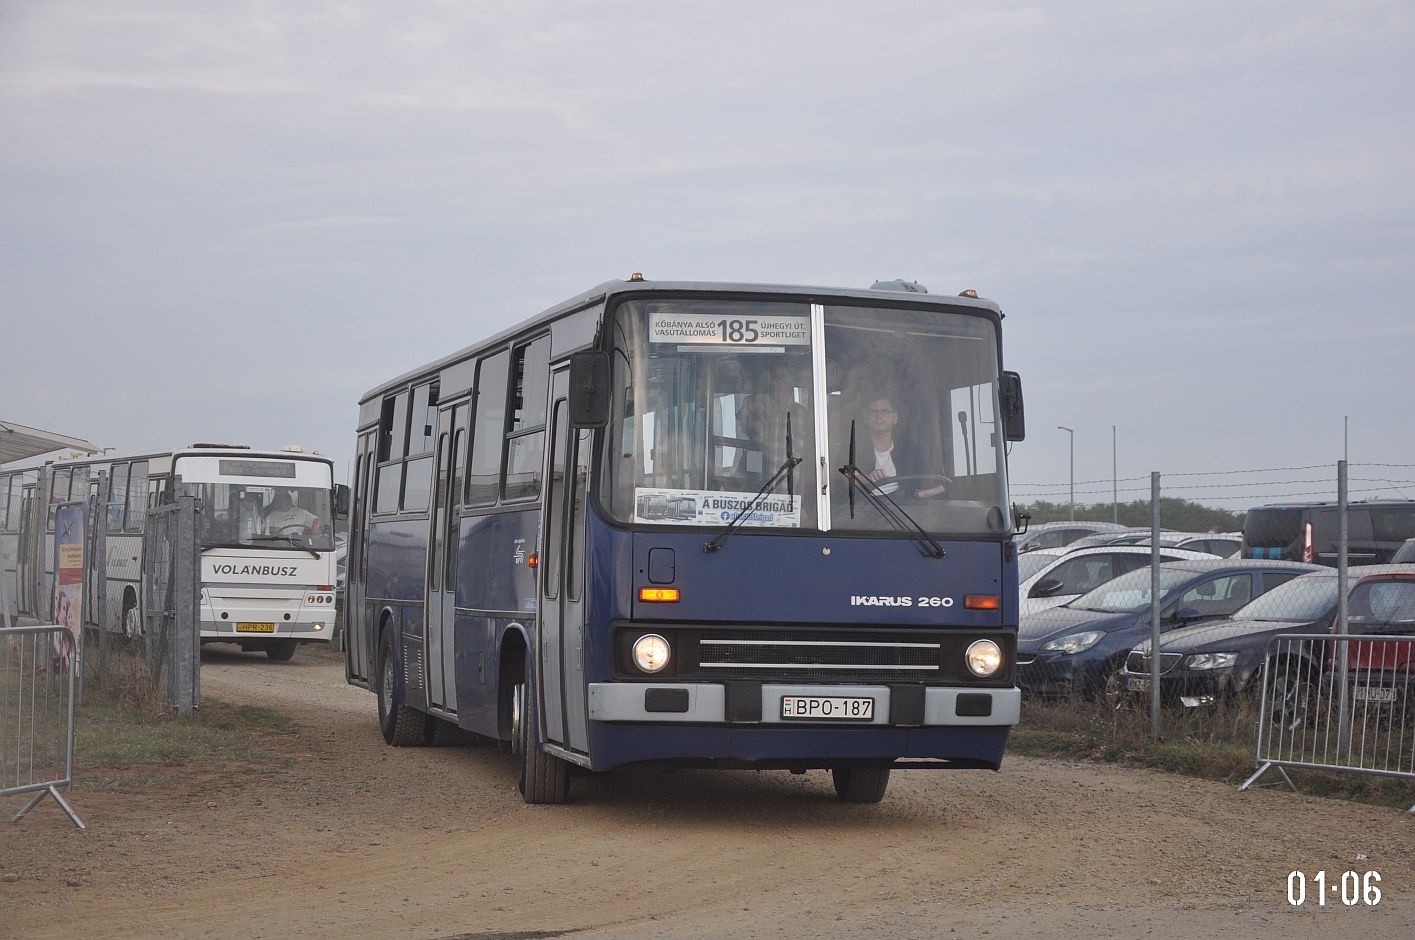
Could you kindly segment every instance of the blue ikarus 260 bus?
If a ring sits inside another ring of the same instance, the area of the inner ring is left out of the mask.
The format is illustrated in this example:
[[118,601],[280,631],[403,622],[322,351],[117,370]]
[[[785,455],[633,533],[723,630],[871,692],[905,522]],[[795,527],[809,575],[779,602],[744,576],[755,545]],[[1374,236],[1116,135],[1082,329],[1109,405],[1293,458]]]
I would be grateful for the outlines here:
[[377,386],[360,403],[347,581],[347,677],[376,693],[381,730],[389,745],[418,745],[457,729],[508,742],[520,758],[519,791],[532,804],[564,801],[573,775],[631,765],[832,771],[836,792],[847,802],[878,802],[894,767],[998,768],[1020,708],[1014,673],[1018,601],[1006,448],[1025,434],[1020,379],[1002,369],[1001,310],[972,291],[946,298],[900,280],[862,289],[652,281],[636,276],[596,287],[502,333]]

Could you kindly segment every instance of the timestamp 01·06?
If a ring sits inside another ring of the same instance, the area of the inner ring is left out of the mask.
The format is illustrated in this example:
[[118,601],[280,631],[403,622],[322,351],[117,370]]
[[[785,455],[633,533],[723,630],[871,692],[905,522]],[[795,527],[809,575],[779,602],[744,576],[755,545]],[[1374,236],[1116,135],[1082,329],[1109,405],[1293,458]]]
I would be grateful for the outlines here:
[[1362,903],[1368,906],[1377,906],[1383,897],[1380,887],[1381,877],[1379,872],[1372,870],[1361,873],[1351,870],[1329,877],[1326,871],[1318,871],[1310,876],[1299,870],[1292,870],[1287,878],[1287,897],[1290,905],[1299,907],[1307,903],[1309,879],[1312,886],[1311,901],[1320,906],[1326,906],[1329,895],[1335,904],[1338,897],[1345,906],[1355,906]]

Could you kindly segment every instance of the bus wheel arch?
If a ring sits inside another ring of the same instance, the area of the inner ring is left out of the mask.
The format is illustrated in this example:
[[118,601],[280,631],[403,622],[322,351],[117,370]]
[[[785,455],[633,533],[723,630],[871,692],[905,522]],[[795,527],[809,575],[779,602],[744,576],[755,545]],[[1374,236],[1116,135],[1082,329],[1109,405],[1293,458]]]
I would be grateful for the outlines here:
[[498,679],[497,694],[497,723],[498,739],[511,742],[513,753],[519,753],[519,701],[517,692],[525,674],[528,640],[520,628],[512,627],[506,630],[499,644],[497,670]]
[[394,638],[396,631],[392,626],[392,611],[386,610],[382,613],[378,632],[379,646],[376,697],[380,730],[386,743],[397,748],[425,744],[427,715],[399,701],[396,693],[398,660]]
[[143,634],[137,594],[134,588],[129,586],[124,588],[120,617],[118,625],[120,631],[128,638],[134,638]]

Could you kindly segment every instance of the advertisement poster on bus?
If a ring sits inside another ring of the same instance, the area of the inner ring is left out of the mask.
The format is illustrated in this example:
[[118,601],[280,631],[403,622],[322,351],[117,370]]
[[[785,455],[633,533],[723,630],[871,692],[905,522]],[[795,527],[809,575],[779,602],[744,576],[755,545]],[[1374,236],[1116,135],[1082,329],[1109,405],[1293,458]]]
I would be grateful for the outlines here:
[[800,528],[801,495],[768,494],[753,502],[757,493],[638,487],[635,491],[635,522],[711,526],[722,526],[730,522],[751,503],[753,509],[743,515],[741,524],[766,527]]
[[53,616],[54,622],[68,629],[73,634],[76,644],[81,637],[82,611],[85,562],[85,513],[83,503],[61,504],[55,511]]

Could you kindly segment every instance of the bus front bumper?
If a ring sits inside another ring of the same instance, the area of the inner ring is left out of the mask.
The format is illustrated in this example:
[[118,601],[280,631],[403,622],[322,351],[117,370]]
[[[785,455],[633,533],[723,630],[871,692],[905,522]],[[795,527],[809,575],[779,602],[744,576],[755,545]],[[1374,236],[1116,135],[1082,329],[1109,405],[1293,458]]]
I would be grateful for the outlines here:
[[[879,728],[940,727],[1014,727],[1019,721],[1021,693],[1018,688],[973,688],[894,685],[836,685],[740,682],[714,683],[622,683],[606,682],[589,684],[588,716],[592,721],[742,725],[768,725]],[[850,700],[869,699],[872,703],[869,719],[853,718],[787,717],[787,700],[818,701],[822,699]]]

